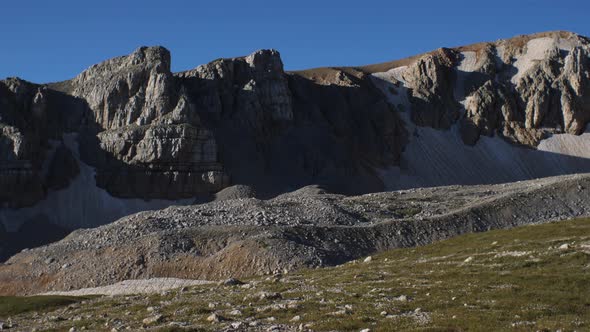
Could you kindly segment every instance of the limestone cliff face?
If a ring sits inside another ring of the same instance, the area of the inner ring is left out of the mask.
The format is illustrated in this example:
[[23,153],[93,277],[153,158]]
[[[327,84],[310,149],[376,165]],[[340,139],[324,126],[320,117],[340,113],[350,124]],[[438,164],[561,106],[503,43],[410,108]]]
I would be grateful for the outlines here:
[[367,77],[346,76],[343,72],[336,70],[332,71],[326,82],[298,73],[285,73],[279,53],[273,50],[263,50],[242,58],[218,60],[189,71],[177,74],[181,97],[186,106],[173,117],[200,124],[214,133],[218,153],[225,169],[234,183],[250,185],[263,195],[272,195],[310,184],[319,183],[337,191],[348,192],[360,192],[382,188],[381,182],[370,167],[396,162],[403,145],[405,132],[393,109],[384,100],[383,96]]
[[590,41],[584,37],[565,32],[551,32],[468,46],[455,49],[440,49],[417,58],[406,65],[394,68],[407,91],[413,122],[420,126],[447,129],[457,122],[465,143],[472,145],[476,143],[481,135],[492,136],[497,134],[512,142],[535,148],[541,139],[557,133],[581,134],[590,118],[590,89],[588,85],[590,75],[589,64]]
[[[213,119],[222,117],[235,118],[241,126],[259,130],[268,122],[287,122],[293,119],[292,99],[279,53],[273,50],[265,50],[256,52],[244,58],[226,59],[217,60],[209,64],[200,66],[195,69],[177,74],[183,100],[188,101],[188,106],[183,110],[189,117],[191,113],[200,113],[207,119]],[[194,116],[189,119],[195,120]]]
[[[150,199],[182,199],[211,194],[233,184],[249,185],[261,195],[270,196],[310,184],[320,184],[338,192],[359,193],[384,189],[383,181],[376,170],[403,163],[403,151],[413,136],[407,132],[416,126],[446,131],[458,129],[464,144],[474,145],[484,136],[499,136],[511,143],[534,148],[545,138],[558,133],[581,134],[590,120],[590,41],[572,33],[553,32],[450,49],[443,48],[423,55],[391,63],[357,68],[324,68],[285,73],[279,53],[274,50],[261,50],[244,57],[217,60],[185,72],[171,73],[169,52],[161,47],[141,47],[129,55],[115,58],[93,66],[70,81],[42,85],[11,78],[0,82],[0,204],[6,207],[32,206],[51,191],[66,188],[80,171],[79,161],[94,167],[96,185],[115,197]],[[77,146],[64,142],[64,134],[75,133]]]
[[[151,199],[182,199],[211,194],[235,183],[250,185],[263,195],[273,195],[309,184],[319,183],[338,191],[355,193],[380,190],[383,186],[374,171],[374,167],[396,163],[403,146],[405,131],[393,108],[365,73],[334,70],[320,82],[303,74],[285,72],[279,53],[274,50],[261,50],[241,58],[221,59],[185,72],[173,74],[170,70],[170,53],[162,47],[141,47],[131,54],[109,60],[91,67],[72,80],[44,85],[37,85],[16,79],[8,79],[0,84],[2,134],[0,140],[2,203],[8,207],[30,206],[44,198],[49,191],[63,189],[79,172],[78,159],[94,168],[96,185],[115,197]],[[76,134],[76,145],[66,142],[64,134]]]
[[182,94],[183,88],[170,70],[170,53],[162,47],[141,47],[130,55],[109,60],[90,68],[71,81],[60,83],[56,87],[86,101],[94,119],[94,130],[84,130],[80,141],[82,160],[95,167],[97,185],[117,197],[150,199],[155,198],[178,199],[216,192],[228,185],[229,180],[217,158],[216,143],[211,131],[202,126],[196,113],[187,103],[186,96]]
[[131,124],[144,125],[149,123],[156,118],[171,111],[174,105],[176,92],[173,76],[170,70],[170,56],[169,51],[161,47],[141,47],[128,56],[118,57],[93,66],[82,73],[70,82],[71,88],[71,94],[86,100],[93,113],[96,122],[102,129],[115,129]]
[[57,189],[66,185],[77,174],[77,170],[74,166],[59,170],[57,165],[68,161],[66,153],[56,153],[56,148],[59,152],[59,144],[52,140],[60,138],[63,132],[77,130],[84,121],[85,117],[83,105],[80,101],[66,96],[56,91],[15,78],[0,81],[0,205],[8,207],[29,206],[42,199],[48,189]]
[[403,78],[409,88],[412,107],[412,119],[414,123],[423,126],[429,126],[435,128],[439,128],[448,129],[459,115],[457,102],[453,99],[453,68],[458,59],[455,51],[448,49],[440,49],[430,54],[428,54],[422,57],[408,67],[403,74]]

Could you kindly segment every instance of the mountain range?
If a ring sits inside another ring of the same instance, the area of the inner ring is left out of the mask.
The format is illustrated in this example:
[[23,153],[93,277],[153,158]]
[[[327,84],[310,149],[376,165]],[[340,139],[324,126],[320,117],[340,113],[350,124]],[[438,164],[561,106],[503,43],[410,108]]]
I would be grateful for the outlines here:
[[[385,248],[425,243],[471,230],[482,230],[540,221],[528,216],[510,223],[501,222],[502,213],[513,213],[494,205],[510,196],[516,199],[532,190],[525,186],[510,192],[489,185],[590,171],[590,133],[586,131],[590,116],[590,39],[572,32],[556,31],[433,51],[397,61],[357,67],[332,67],[286,72],[278,50],[261,50],[240,58],[219,59],[184,72],[170,72],[171,53],[163,47],[140,47],[130,55],[114,58],[92,66],[71,80],[41,85],[10,77],[0,82],[0,258],[5,259],[24,249],[0,268],[5,292],[25,293],[102,285],[132,277],[171,276],[173,258],[192,268],[172,275],[179,277],[219,277],[308,266],[331,265]],[[493,190],[494,203],[484,202],[501,212],[472,212],[470,203],[431,212],[422,204],[366,207],[366,194],[384,192],[414,195],[416,188],[441,187],[446,196],[458,191],[453,185],[473,185],[487,197],[485,190]],[[420,221],[456,212],[470,206],[461,227],[454,220],[450,229],[438,227],[401,229],[382,226],[356,229],[358,222],[376,225],[387,219]],[[119,272],[107,269],[95,275],[68,274],[48,262],[62,260],[71,267],[83,254],[91,265],[121,264]],[[558,184],[587,180],[565,177],[541,182],[562,193],[571,190]],[[541,217],[545,220],[585,214],[585,208],[571,210]],[[272,257],[260,254],[257,245],[279,247]],[[60,242],[34,250],[28,249],[61,239],[73,230],[78,230]],[[18,273],[30,262],[41,265],[22,275]],[[326,246],[327,238],[340,244],[339,250]],[[331,237],[326,232],[336,226],[343,231]],[[138,240],[130,248],[123,246],[132,239]],[[478,223],[485,215],[492,224]],[[539,210],[540,201],[527,212]],[[394,237],[407,232],[405,240]]]

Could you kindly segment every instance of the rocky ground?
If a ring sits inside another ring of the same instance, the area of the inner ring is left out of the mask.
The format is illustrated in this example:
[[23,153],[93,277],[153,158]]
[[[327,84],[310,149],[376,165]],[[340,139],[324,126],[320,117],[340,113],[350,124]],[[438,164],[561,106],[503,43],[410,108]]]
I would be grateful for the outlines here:
[[221,280],[227,278],[282,273],[302,268],[336,265],[367,255],[393,248],[423,245],[461,234],[590,215],[590,175],[570,175],[500,185],[456,186],[416,189],[351,197],[330,194],[317,187],[309,187],[265,201],[251,198],[221,200],[205,204],[138,213],[102,227],[75,231],[62,241],[47,246],[23,251],[0,266],[0,294],[35,294],[51,291],[64,291],[108,285],[125,280],[170,277],[188,279]]
[[498,331],[585,331],[590,329],[590,287],[590,219],[572,220],[465,235],[417,248],[396,249],[330,268],[308,269],[293,273],[279,273],[268,276],[227,280],[214,284],[200,285],[159,292],[155,294],[95,297],[62,297],[54,296],[16,297],[0,297],[0,325],[10,331],[111,331],[134,330],[165,331],[465,331],[493,330]]

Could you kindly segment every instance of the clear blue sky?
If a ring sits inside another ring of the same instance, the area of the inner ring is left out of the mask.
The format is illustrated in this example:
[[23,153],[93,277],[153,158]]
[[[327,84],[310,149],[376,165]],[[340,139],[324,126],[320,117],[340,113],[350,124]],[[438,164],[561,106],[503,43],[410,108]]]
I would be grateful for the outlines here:
[[173,71],[189,69],[217,58],[245,55],[257,49],[274,48],[281,52],[287,70],[333,65],[360,65],[392,60],[444,46],[454,46],[509,37],[520,34],[552,30],[568,30],[590,36],[590,1],[544,0],[447,1],[339,0],[242,1],[134,0],[2,0],[0,6],[0,39],[2,47],[0,54],[0,77],[17,76],[39,83],[68,79],[95,63],[111,57],[127,54],[142,45],[162,45],[171,50]]

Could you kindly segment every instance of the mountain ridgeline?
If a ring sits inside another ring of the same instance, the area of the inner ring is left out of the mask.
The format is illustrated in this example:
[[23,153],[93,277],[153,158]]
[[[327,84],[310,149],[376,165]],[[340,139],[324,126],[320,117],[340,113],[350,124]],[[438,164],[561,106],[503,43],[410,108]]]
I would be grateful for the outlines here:
[[38,85],[13,77],[0,82],[0,235],[27,229],[26,225],[44,224],[70,230],[104,224],[134,212],[210,200],[215,193],[234,185],[246,185],[261,198],[268,198],[315,183],[333,193],[354,194],[437,185],[498,183],[555,175],[590,171],[590,142],[584,133],[590,117],[590,39],[568,32],[550,32],[455,48],[443,48],[421,55],[387,63],[358,67],[320,68],[286,73],[277,50],[261,50],[244,57],[217,60],[188,71],[173,74],[170,69],[170,53],[164,47],[141,47],[128,56],[117,57],[91,67],[70,81]]

